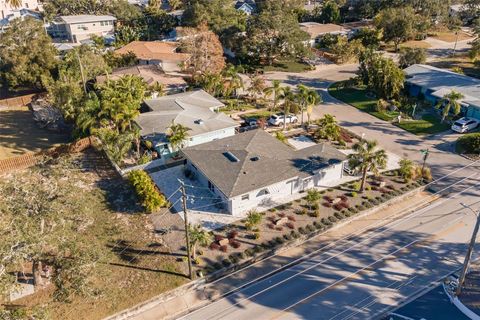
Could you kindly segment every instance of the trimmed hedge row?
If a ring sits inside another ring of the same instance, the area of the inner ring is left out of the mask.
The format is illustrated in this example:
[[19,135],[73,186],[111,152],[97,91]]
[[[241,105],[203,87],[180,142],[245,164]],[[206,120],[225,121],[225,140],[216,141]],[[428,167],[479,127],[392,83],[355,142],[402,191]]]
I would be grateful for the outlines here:
[[130,182],[134,188],[137,196],[141,204],[144,208],[146,212],[150,213],[155,211],[167,205],[167,202],[164,196],[158,192],[156,186],[150,177],[145,171],[141,170],[134,170],[129,173],[128,178]]

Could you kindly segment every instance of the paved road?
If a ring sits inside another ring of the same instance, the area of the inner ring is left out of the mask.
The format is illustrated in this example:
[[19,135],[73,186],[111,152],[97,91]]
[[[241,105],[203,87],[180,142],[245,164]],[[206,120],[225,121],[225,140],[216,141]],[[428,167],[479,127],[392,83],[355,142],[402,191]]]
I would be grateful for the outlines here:
[[463,179],[457,179],[455,187],[458,192],[445,199],[440,200],[425,208],[370,231],[339,241],[330,248],[293,267],[287,269],[209,305],[204,308],[185,317],[190,320],[239,319],[328,319],[332,320],[367,319],[381,316],[415,293],[432,283],[441,279],[459,266],[466,249],[466,243],[472,228],[473,217],[458,202],[478,203],[480,175],[480,169],[477,164],[475,167],[462,170]]

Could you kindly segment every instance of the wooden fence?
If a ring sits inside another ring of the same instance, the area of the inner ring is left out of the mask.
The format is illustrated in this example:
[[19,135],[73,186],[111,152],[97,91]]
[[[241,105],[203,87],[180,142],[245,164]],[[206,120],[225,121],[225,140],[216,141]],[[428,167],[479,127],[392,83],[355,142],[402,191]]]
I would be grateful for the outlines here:
[[31,103],[33,98],[33,97],[38,94],[27,94],[29,95],[24,95],[22,96],[5,99],[1,99],[0,102],[0,107],[17,107],[26,106]]
[[65,154],[78,153],[83,151],[91,146],[95,143],[95,139],[91,137],[87,137],[76,141],[72,143],[63,145],[46,150],[35,153],[30,153],[6,159],[0,160],[0,174],[5,173],[12,172],[10,171],[25,169],[33,166],[37,164],[41,161],[46,157],[57,157]]

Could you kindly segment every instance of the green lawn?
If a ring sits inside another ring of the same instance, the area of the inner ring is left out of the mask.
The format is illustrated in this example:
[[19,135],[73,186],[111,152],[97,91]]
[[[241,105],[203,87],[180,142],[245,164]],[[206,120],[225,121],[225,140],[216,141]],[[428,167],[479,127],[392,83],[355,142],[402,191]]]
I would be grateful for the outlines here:
[[[399,114],[398,112],[376,112],[374,108],[378,100],[375,98],[368,97],[366,88],[342,88],[338,86],[342,83],[333,84],[329,89],[329,93],[335,98],[351,105],[382,120],[391,122],[391,121],[396,119]],[[433,114],[428,114],[423,116],[421,120],[410,120],[412,121],[405,120],[401,123],[396,125],[405,130],[417,135],[433,134],[445,131],[449,129],[450,125],[446,123],[441,123],[439,117]]]
[[305,72],[311,70],[310,66],[304,63],[295,61],[280,61],[275,63],[271,66],[264,66],[259,69],[263,70],[265,72],[275,71],[288,72]]
[[245,113],[247,114],[242,115],[242,118],[247,119],[254,119],[263,118],[267,119],[268,118],[273,114],[271,111],[265,110],[258,110],[260,111],[249,113]]
[[399,124],[397,123],[396,125],[405,130],[418,135],[424,135],[437,133],[445,131],[449,129],[450,125],[447,123],[441,123],[439,117],[433,114],[428,114],[423,116],[421,120],[417,120],[405,121]]
[[392,121],[398,116],[398,112],[387,112],[383,113],[375,111],[375,106],[378,100],[378,99],[367,96],[367,90],[362,88],[339,88],[338,83],[333,85],[329,88],[329,93],[335,98],[351,105],[380,119],[386,121]]

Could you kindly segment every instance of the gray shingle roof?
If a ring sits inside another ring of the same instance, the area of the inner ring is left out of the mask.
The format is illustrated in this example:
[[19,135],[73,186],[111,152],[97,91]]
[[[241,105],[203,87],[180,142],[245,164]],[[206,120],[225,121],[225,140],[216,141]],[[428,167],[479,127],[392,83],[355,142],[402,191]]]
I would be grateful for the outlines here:
[[220,107],[224,106],[221,102],[202,90],[199,90],[160,97],[155,99],[146,100],[145,103],[151,111],[139,115],[134,121],[142,128],[140,132],[142,136],[155,134],[159,135],[161,141],[166,141],[165,137],[161,138],[173,121],[177,124],[181,124],[191,129],[188,134],[193,137],[205,133],[238,126],[237,122],[220,112],[213,111]]
[[[230,137],[183,149],[182,153],[218,188],[228,197],[233,197],[286,180],[299,177],[303,178],[313,175],[316,171],[345,160],[346,156],[335,148],[325,144],[321,144],[297,151],[281,142],[263,130],[253,130]],[[226,153],[230,152],[239,162],[231,161]]]
[[473,104],[479,105],[480,101],[480,80],[467,76],[463,75],[447,70],[420,64],[415,64],[405,69],[404,71],[407,76],[407,82],[433,90],[433,94],[440,97],[452,90],[462,93],[464,97],[463,101]]

